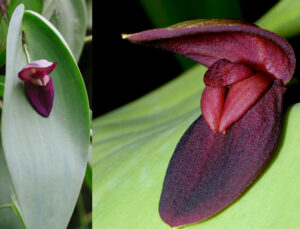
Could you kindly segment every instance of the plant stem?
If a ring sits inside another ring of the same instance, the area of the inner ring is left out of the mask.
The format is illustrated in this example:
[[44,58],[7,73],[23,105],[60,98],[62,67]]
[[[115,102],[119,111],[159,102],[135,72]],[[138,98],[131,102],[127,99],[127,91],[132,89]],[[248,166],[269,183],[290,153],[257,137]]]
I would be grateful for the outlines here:
[[92,35],[89,35],[84,38],[84,42],[85,44],[91,42],[92,40]]
[[22,217],[18,207],[17,206],[15,202],[12,203],[12,208],[17,216],[18,216],[24,228],[26,229],[26,226],[24,221]]
[[27,46],[25,40],[25,34],[23,30],[22,33],[22,38],[23,48],[26,55],[27,61],[29,64],[31,61],[28,51]]
[[6,204],[0,205],[0,209],[7,208],[12,208],[12,204],[10,203],[8,204]]

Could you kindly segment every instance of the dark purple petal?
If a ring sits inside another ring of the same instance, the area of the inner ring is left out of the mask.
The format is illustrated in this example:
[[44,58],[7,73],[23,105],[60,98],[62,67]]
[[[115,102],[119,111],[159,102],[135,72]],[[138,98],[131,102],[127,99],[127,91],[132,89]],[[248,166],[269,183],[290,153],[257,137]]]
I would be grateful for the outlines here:
[[269,162],[277,146],[280,133],[282,110],[282,100],[285,88],[276,82],[254,106],[253,105],[241,119],[231,126],[227,134],[215,133],[212,131],[204,120],[202,116],[191,125],[179,142],[171,159],[165,178],[159,206],[160,217],[168,224],[172,226],[186,225],[207,219],[223,209],[239,197],[245,190],[258,176]]
[[44,75],[40,73],[43,72],[47,74],[47,75],[51,73],[55,67],[56,66],[56,62],[50,62],[46,60],[42,59],[40,60],[34,61],[25,66],[18,74],[19,78],[23,81],[26,82],[32,78],[32,77],[36,77],[36,78],[40,76],[42,77]]
[[29,100],[32,105],[36,110],[38,113],[47,118],[50,114],[52,109],[54,97],[54,89],[52,79],[53,78],[49,77],[49,81],[47,85],[45,86],[39,86],[34,84],[29,81],[25,83],[25,88],[27,96]]
[[265,72],[286,84],[291,78],[295,68],[295,56],[292,48],[286,40],[274,33],[262,29],[252,24],[230,19],[208,19],[206,20],[198,20],[180,23],[171,27],[149,30],[134,34],[124,35],[122,36],[132,42],[152,46],[174,52],[187,57],[209,67],[217,61],[221,59],[226,59],[235,63],[243,63],[249,66],[256,71]]

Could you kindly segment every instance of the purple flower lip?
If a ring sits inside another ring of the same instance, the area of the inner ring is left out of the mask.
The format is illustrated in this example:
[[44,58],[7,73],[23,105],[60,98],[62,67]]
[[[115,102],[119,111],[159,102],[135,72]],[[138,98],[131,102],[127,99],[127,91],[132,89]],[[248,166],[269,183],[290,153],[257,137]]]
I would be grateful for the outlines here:
[[18,73],[18,77],[25,83],[25,88],[28,99],[37,112],[43,116],[47,118],[50,114],[53,106],[54,94],[54,89],[52,79],[49,75],[54,69],[56,65],[56,62],[50,62],[44,59],[31,62],[27,65]]

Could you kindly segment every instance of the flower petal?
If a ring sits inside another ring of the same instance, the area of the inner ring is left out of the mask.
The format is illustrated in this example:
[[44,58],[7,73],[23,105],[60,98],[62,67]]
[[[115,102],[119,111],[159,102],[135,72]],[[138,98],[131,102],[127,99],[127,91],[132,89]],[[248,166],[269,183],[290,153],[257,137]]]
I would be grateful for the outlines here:
[[232,85],[229,89],[226,97],[222,115],[220,121],[219,128],[219,132],[223,132],[227,129],[236,121],[241,118],[256,101],[258,101],[268,88],[272,80],[270,77],[262,73],[256,73],[256,74],[244,80],[238,82]]
[[27,96],[29,100],[32,105],[36,110],[38,113],[47,118],[50,114],[52,109],[54,97],[54,91],[53,82],[51,77],[49,77],[49,81],[47,85],[45,86],[39,86],[34,84],[29,81],[25,82],[25,88]]
[[31,79],[35,75],[40,72],[45,72],[43,73],[49,74],[52,72],[56,65],[56,62],[50,62],[44,59],[40,59],[42,60],[39,60],[31,62],[22,69],[18,74],[19,78],[23,81],[26,82]]
[[244,79],[250,77],[254,73],[249,67],[244,64],[238,63],[233,63],[225,59],[221,59],[221,60],[216,61],[208,70],[205,74],[204,79],[204,81],[207,86],[214,87],[223,87],[228,86],[236,82]]
[[202,116],[192,124],[183,136],[178,144],[172,157],[165,178],[159,208],[161,218],[168,224],[174,227],[193,223],[207,219],[223,209],[239,197],[245,190],[257,177],[268,163],[272,156],[276,148],[279,138],[281,124],[282,108],[282,100],[285,89],[279,84],[276,81],[273,85],[257,103],[238,121],[230,128],[228,134],[215,133],[211,130],[204,120]]
[[214,132],[218,132],[220,119],[222,114],[225,97],[226,91],[227,91],[226,87],[215,88],[207,86],[204,90],[202,94],[201,101],[201,108],[202,114],[207,123]]

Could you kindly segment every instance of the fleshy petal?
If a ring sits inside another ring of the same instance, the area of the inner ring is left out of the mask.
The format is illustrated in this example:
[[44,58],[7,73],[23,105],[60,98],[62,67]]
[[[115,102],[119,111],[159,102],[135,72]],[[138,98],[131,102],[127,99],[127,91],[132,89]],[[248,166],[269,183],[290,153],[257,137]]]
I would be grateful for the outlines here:
[[276,148],[279,138],[281,122],[282,108],[282,100],[285,89],[280,85],[275,82],[273,85],[257,103],[238,121],[231,127],[226,135],[219,133],[214,133],[205,122],[202,116],[191,125],[179,142],[171,159],[165,178],[159,206],[160,217],[168,224],[172,226],[186,225],[207,219],[223,209],[237,199],[262,171],[271,158]]
[[254,73],[249,67],[244,64],[238,63],[233,63],[225,59],[221,59],[213,64],[208,70],[205,74],[204,79],[204,81],[207,86],[214,87],[223,87],[228,86],[236,82],[244,79],[250,77]]
[[56,65],[56,62],[50,62],[46,60],[42,59],[40,60],[34,61],[25,66],[18,74],[19,78],[23,81],[26,82],[40,72],[46,72],[44,73],[49,74],[52,72]]
[[201,101],[201,108],[202,114],[207,123],[213,131],[218,132],[219,128],[219,124],[223,109],[224,102],[226,93],[226,87],[215,88],[207,86],[204,90],[202,94]]
[[227,129],[236,121],[241,118],[254,103],[259,100],[264,93],[265,93],[269,86],[272,81],[270,77],[262,73],[256,73],[256,74],[244,80],[238,82],[234,84],[230,87],[228,91],[223,109],[223,112],[220,121],[219,128],[219,132],[223,132]]
[[47,118],[50,114],[52,109],[54,97],[54,89],[52,79],[53,78],[49,77],[49,81],[47,85],[45,86],[38,86],[34,84],[29,81],[25,83],[25,88],[27,96],[30,102],[34,108],[35,108],[38,113]]

